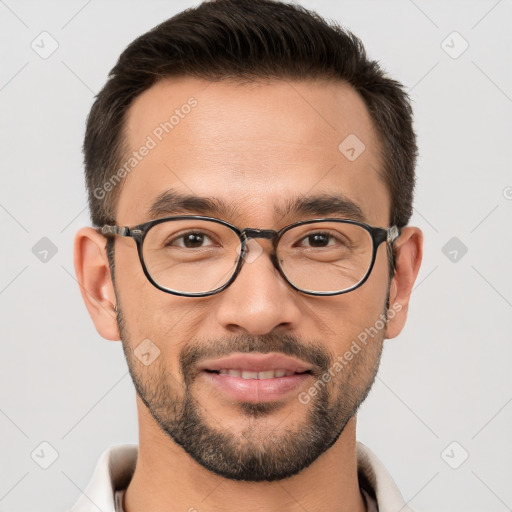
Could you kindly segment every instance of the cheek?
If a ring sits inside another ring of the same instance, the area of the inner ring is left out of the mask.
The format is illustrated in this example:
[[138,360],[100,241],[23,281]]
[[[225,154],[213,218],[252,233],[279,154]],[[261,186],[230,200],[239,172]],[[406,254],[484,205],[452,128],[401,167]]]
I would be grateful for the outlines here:
[[174,323],[155,315],[153,311],[142,309],[130,316],[126,312],[125,321],[127,339],[122,340],[126,348],[130,351],[132,360],[145,374],[157,376],[162,379],[165,374],[169,374],[169,381],[182,382],[182,375],[180,374],[179,355],[182,347],[178,341],[180,338],[173,330]]
[[383,335],[385,327],[384,320],[388,290],[388,271],[386,249],[383,244],[379,249],[374,267],[367,281],[357,289],[334,299],[329,316],[329,326],[335,334],[336,342],[334,349],[338,354],[348,349],[354,340],[362,339],[370,330],[374,337]]
[[159,366],[169,373],[177,382],[182,382],[183,377],[180,373],[179,358],[181,351],[192,339],[198,335],[198,326],[201,326],[202,309],[194,301],[188,302],[182,298],[167,294],[156,288],[149,283],[138,287],[127,280],[118,284],[118,293],[122,308],[124,323],[124,345],[131,351],[132,355],[140,359],[141,354],[149,352],[157,355]]

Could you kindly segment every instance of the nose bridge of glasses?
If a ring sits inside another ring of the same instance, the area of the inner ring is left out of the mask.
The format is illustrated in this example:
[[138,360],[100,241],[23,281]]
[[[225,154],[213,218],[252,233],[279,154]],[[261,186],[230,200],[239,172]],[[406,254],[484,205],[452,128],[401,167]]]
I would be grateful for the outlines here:
[[[278,232],[274,230],[263,230],[252,228],[247,228],[241,231],[241,237],[246,248],[243,253],[239,254],[244,261],[251,263],[265,250],[261,243],[256,242],[256,239],[265,239],[271,242],[271,249],[268,255],[273,266],[279,271],[279,266],[276,251],[278,240]],[[251,247],[250,243],[253,239],[257,247]]]
[[[241,231],[241,237],[247,250],[252,254],[247,261],[253,261],[253,258],[257,258],[260,253],[264,251],[263,244],[256,242],[256,239],[265,239],[271,242],[270,259],[274,267],[278,268],[276,253],[276,251],[278,240],[278,232],[274,230],[263,230],[252,228],[247,228]],[[249,244],[251,240],[255,240],[256,248],[251,248]]]
[[260,238],[267,239],[272,241],[274,247],[275,247],[278,233],[274,230],[264,230],[249,228],[245,228],[241,234],[243,239],[246,241],[250,239],[255,239]]

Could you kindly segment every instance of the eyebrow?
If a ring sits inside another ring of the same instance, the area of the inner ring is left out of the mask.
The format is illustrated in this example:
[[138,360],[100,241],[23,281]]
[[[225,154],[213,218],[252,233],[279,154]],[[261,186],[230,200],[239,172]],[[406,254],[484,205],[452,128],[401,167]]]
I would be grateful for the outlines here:
[[[329,194],[325,193],[312,196],[298,195],[289,199],[281,206],[275,205],[274,214],[280,218],[306,216],[336,216],[362,222],[367,221],[361,207],[343,194]],[[242,215],[233,203],[227,203],[219,198],[209,197],[202,197],[189,194],[184,194],[170,189],[160,194],[154,201],[149,209],[149,215],[152,219],[181,214],[195,214],[220,217],[224,219],[233,218]]]
[[320,194],[313,196],[297,196],[288,200],[283,207],[275,206],[275,213],[283,217],[290,216],[299,216],[314,215],[319,217],[333,215],[358,221],[365,222],[366,218],[360,206],[343,194]]

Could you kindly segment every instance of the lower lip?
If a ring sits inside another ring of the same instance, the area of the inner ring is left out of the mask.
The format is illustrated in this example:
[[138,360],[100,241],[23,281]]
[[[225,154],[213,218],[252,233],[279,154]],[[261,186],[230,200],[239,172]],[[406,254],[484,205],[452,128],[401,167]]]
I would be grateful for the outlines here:
[[284,398],[293,391],[297,391],[311,375],[309,373],[297,374],[289,376],[266,379],[246,379],[224,374],[219,374],[203,371],[204,376],[221,391],[237,401],[254,402],[264,402],[273,401]]

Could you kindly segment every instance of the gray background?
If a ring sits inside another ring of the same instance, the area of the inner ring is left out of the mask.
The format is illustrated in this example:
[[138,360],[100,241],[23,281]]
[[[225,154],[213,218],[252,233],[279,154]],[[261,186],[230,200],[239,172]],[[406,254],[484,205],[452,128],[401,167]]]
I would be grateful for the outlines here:
[[[421,154],[413,224],[424,229],[425,257],[413,295],[408,325],[398,339],[386,342],[380,374],[371,394],[359,413],[358,438],[379,455],[411,506],[420,511],[500,512],[512,509],[512,448],[511,323],[512,299],[510,222],[512,207],[511,143],[512,127],[512,3],[508,1],[325,1],[300,3],[346,26],[362,38],[371,57],[407,86],[413,100]],[[77,229],[88,223],[81,150],[85,119],[93,99],[122,49],[137,36],[193,3],[182,1],[69,1],[65,2],[0,0],[1,73],[0,78],[2,180],[0,190],[0,218],[3,244],[0,283],[2,354],[0,361],[0,422],[1,434],[0,511],[61,511],[71,506],[88,483],[99,455],[112,444],[138,442],[134,392],[119,343],[100,339],[81,300],[72,263],[72,240]],[[55,52],[45,59],[39,55],[54,44],[45,31],[59,44]],[[59,456],[46,470],[39,466],[52,463],[52,449],[41,442],[49,443]]]

